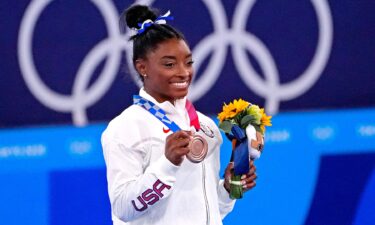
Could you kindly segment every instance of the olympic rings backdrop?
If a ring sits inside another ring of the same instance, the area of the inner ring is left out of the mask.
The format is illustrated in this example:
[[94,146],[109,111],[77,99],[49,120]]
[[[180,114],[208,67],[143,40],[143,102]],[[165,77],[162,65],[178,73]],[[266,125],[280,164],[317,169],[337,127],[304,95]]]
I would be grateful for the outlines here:
[[[197,109],[215,118],[223,103],[240,97],[265,107],[269,114],[274,114],[273,127],[267,130],[265,152],[257,163],[257,187],[236,203],[235,210],[224,219],[224,224],[279,224],[297,225],[302,224],[375,224],[374,208],[375,202],[375,81],[375,30],[375,2],[371,0],[354,1],[350,0],[263,1],[247,0],[230,1],[218,0],[160,1],[144,0],[135,2],[156,6],[163,13],[170,9],[175,20],[170,23],[184,32],[193,52],[195,75],[189,94]],[[0,224],[8,225],[17,224],[45,225],[70,224],[111,224],[109,201],[107,195],[104,161],[100,144],[100,136],[108,121],[130,105],[141,84],[132,66],[131,55],[130,30],[123,34],[118,31],[118,17],[122,10],[134,1],[104,0],[46,0],[20,1],[2,0],[0,7]],[[221,164],[226,165],[230,156],[230,143],[224,142],[221,153]]]

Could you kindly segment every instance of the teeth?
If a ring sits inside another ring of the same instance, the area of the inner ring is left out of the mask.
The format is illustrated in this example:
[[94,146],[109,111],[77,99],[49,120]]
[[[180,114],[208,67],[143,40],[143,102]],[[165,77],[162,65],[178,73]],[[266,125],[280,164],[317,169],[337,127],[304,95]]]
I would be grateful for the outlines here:
[[171,84],[175,86],[177,87],[182,88],[183,88],[187,87],[188,83],[189,82],[186,81],[182,82],[176,82]]

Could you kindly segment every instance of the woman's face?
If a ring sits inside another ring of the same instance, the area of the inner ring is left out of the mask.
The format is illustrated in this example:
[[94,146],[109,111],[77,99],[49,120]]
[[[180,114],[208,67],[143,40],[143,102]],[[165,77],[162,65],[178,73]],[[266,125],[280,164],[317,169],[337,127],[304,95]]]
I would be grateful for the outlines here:
[[147,75],[144,78],[144,88],[148,94],[155,98],[159,102],[170,101],[172,104],[175,99],[183,98],[187,95],[189,86],[192,80],[193,72],[192,64],[193,64],[191,51],[184,40],[173,38],[160,43],[155,50],[148,52],[145,59],[136,60],[136,68],[141,75]]

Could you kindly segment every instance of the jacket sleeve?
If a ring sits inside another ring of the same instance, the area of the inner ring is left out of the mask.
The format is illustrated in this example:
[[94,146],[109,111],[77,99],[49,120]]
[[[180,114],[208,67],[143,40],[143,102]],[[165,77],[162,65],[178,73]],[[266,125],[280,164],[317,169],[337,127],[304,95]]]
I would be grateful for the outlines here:
[[107,168],[107,173],[108,189],[113,215],[125,222],[131,221],[137,218],[156,207],[159,202],[167,198],[171,192],[176,179],[175,175],[179,167],[171,163],[164,155],[144,170],[142,166],[143,160],[142,154],[136,149],[132,149],[126,146],[119,141],[113,138],[108,138],[104,132],[102,138],[102,143],[105,161]]
[[235,200],[234,200],[229,197],[229,193],[227,191],[224,187],[224,181],[222,178],[219,182],[218,187],[218,192],[219,208],[221,217],[223,220],[225,216],[233,210],[235,204]]
[[222,219],[233,210],[236,200],[234,200],[229,197],[229,193],[227,191],[224,187],[224,180],[220,178],[220,154],[221,149],[220,149],[223,142],[223,140],[220,132],[215,123],[212,120],[211,125],[212,128],[213,126],[213,130],[217,139],[217,143],[216,148],[214,152],[215,156],[215,161],[214,165],[217,176],[216,180],[217,182],[217,190],[218,200],[220,215]]

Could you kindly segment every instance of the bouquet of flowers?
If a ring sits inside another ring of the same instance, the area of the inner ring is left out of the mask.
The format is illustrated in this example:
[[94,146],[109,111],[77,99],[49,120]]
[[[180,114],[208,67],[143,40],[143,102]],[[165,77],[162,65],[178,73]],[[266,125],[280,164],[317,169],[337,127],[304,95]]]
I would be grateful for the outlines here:
[[249,159],[258,159],[263,149],[263,139],[265,131],[265,126],[271,126],[271,116],[266,115],[264,108],[260,108],[259,106],[240,99],[238,99],[228,104],[224,104],[222,112],[218,114],[219,123],[219,127],[232,142],[232,153],[231,160],[234,164],[234,169],[230,183],[230,197],[234,199],[242,198],[243,192],[241,182],[241,175],[249,173]]

